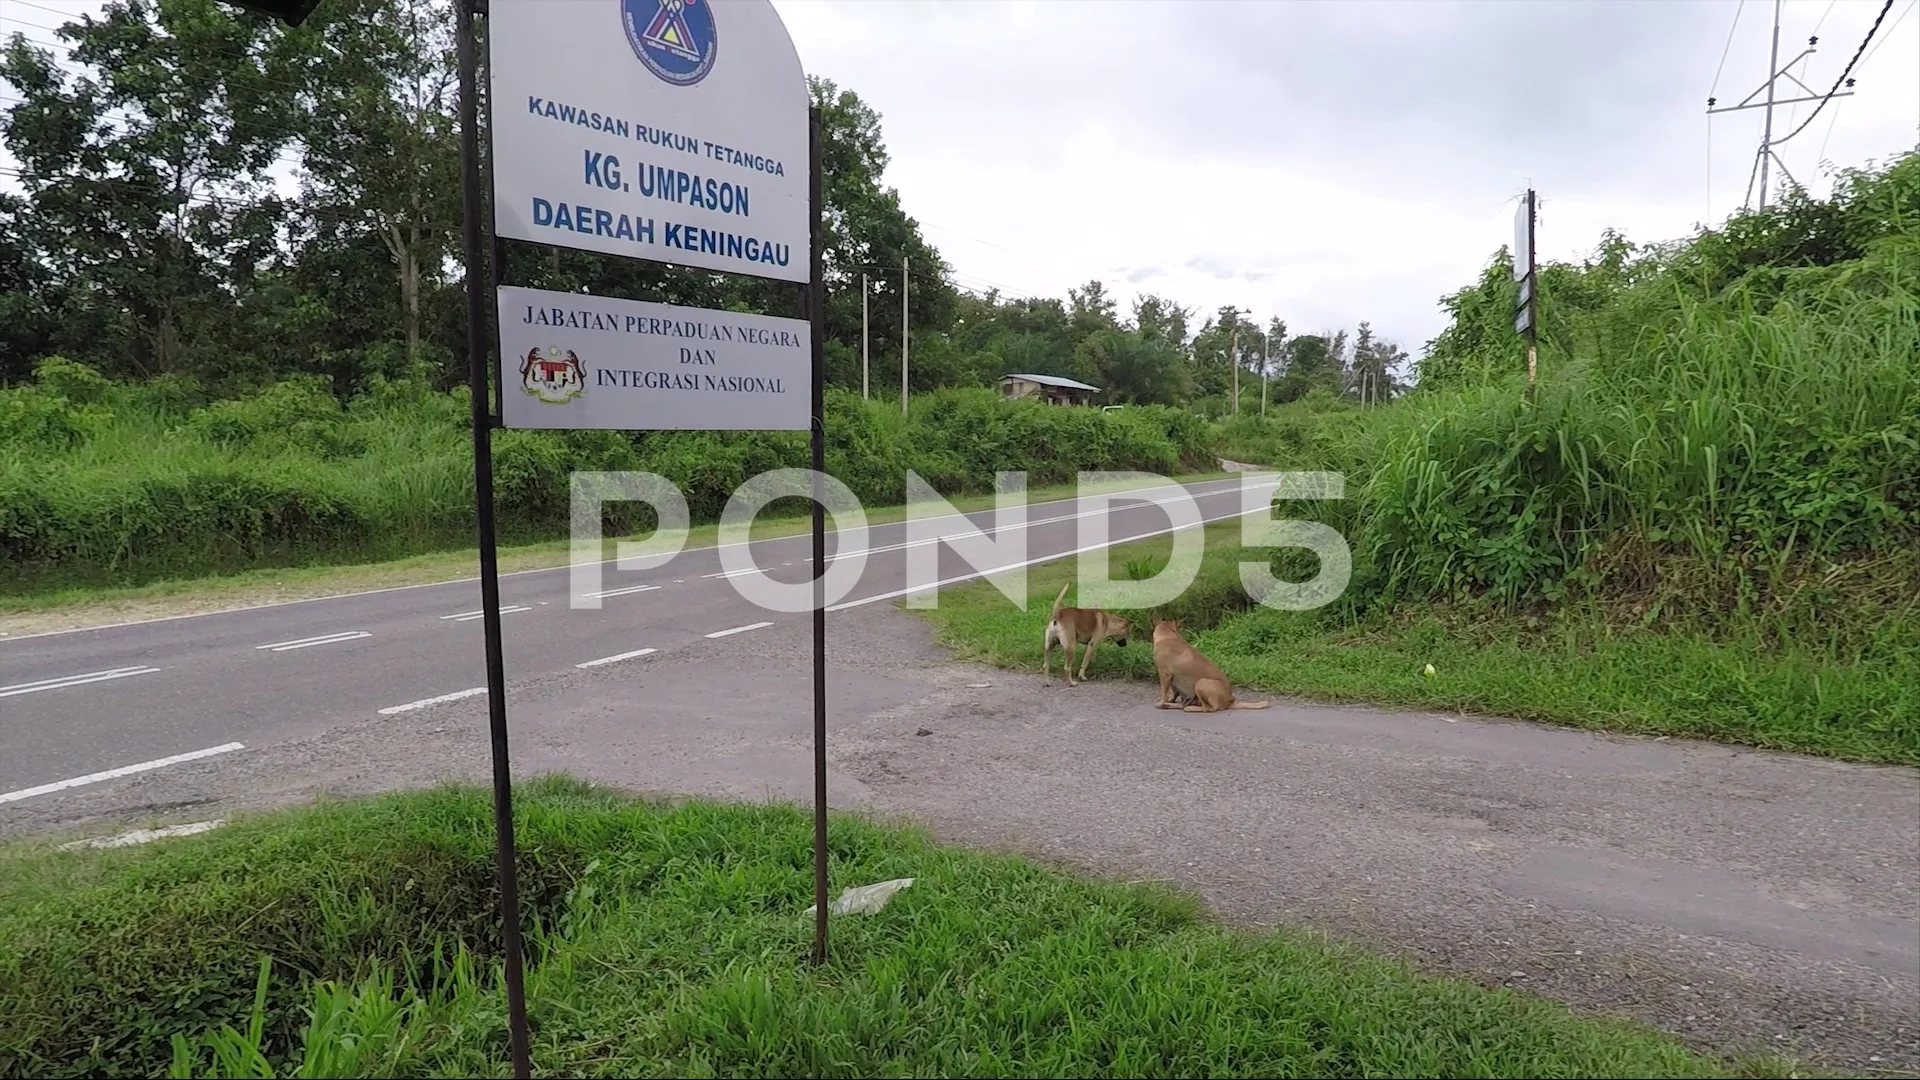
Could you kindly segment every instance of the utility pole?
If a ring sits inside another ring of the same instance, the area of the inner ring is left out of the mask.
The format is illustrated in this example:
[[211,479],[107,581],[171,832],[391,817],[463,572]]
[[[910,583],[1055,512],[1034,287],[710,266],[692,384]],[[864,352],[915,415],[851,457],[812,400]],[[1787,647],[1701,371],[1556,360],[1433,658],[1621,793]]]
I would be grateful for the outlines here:
[[1780,21],[1783,0],[1775,0],[1769,66],[1770,76],[1766,84],[1766,110],[1764,116],[1763,136],[1759,156],[1759,208],[1764,210],[1766,205],[1769,164],[1774,155],[1772,151],[1772,127],[1778,68]]
[[1230,358],[1232,365],[1233,414],[1238,415],[1240,405],[1238,352],[1237,347],[1239,325],[1237,319],[1233,331]]
[[869,286],[867,274],[862,272],[862,345],[861,349],[863,400],[870,399],[869,322]]
[[909,399],[909,330],[908,323],[909,259],[903,255],[902,273],[902,327],[901,406],[903,416],[907,415]]
[[1261,380],[1261,415],[1263,419],[1266,415],[1268,398],[1268,387],[1272,339],[1271,326],[1263,337],[1263,346]]
[[1229,360],[1232,368],[1232,392],[1233,402],[1232,413],[1237,416],[1240,410],[1239,377],[1240,372],[1238,346],[1239,321],[1238,316],[1242,314],[1250,314],[1250,309],[1245,310],[1230,307],[1229,311],[1234,317]]
[[[1775,0],[1770,52],[1770,74],[1765,83],[1735,105],[1716,108],[1717,98],[1708,97],[1708,115],[1757,108],[1766,109],[1762,140],[1756,154],[1754,168],[1757,173],[1759,187],[1758,208],[1764,210],[1767,204],[1771,168],[1777,167],[1782,175],[1796,186],[1800,186],[1777,155],[1775,148],[1786,140],[1773,140],[1773,114],[1777,107],[1853,95],[1854,79],[1844,80],[1849,89],[1828,94],[1814,90],[1792,74],[1790,69],[1816,51],[1818,36],[1808,38],[1808,47],[1784,63],[1779,60],[1780,17],[1783,0]],[[1781,77],[1789,80],[1805,93],[1804,97],[1777,99],[1776,86]],[[1754,178],[1750,176],[1748,196],[1743,205],[1751,204]],[[1765,101],[1754,101],[1762,92],[1765,96]]]

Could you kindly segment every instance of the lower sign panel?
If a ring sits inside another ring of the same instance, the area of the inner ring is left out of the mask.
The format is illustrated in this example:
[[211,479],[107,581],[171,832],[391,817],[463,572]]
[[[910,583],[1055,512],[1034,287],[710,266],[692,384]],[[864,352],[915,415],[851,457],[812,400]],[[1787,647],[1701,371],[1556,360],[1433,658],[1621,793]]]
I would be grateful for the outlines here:
[[807,321],[508,286],[497,289],[504,426],[509,428],[659,430],[806,430],[810,428],[811,329]]

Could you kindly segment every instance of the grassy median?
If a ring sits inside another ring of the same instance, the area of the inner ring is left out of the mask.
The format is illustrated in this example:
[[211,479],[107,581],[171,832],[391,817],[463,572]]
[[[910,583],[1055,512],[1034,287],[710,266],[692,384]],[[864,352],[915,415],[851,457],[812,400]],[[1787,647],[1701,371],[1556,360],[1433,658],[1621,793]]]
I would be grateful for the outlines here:
[[[1592,729],[1706,739],[1862,761],[1920,765],[1920,635],[1910,623],[1891,621],[1865,640],[1841,646],[1818,639],[1761,640],[1757,637],[1618,625],[1595,609],[1570,604],[1543,615],[1501,614],[1427,605],[1404,606],[1387,615],[1361,618],[1271,610],[1252,603],[1238,578],[1239,562],[1273,565],[1273,550],[1241,548],[1237,523],[1206,526],[1205,558],[1192,586],[1159,614],[1182,619],[1187,639],[1249,691],[1336,701],[1393,704],[1544,721]],[[1022,611],[987,581],[941,591],[937,609],[918,612],[936,623],[943,641],[964,655],[1007,667],[1039,671],[1041,632],[1052,597],[1079,572],[1075,560],[1065,560],[1028,569],[1028,610]],[[1108,645],[1096,652],[1094,672],[1143,680],[1140,693],[1150,700],[1155,694],[1151,647],[1121,650]],[[1164,568],[1173,541],[1159,538],[1111,548],[1108,574],[1117,579]],[[1127,611],[1142,627],[1138,644],[1148,645],[1152,611]]]
[[[799,809],[691,802],[671,807],[629,801],[563,778],[522,784],[517,799],[535,1072],[545,1075],[646,1076],[1724,1076],[1740,1071],[1657,1034],[1504,991],[1418,975],[1396,963],[1292,933],[1241,934],[1209,923],[1184,896],[1074,879],[1023,860],[940,848],[918,833],[837,818],[830,832],[833,888],[913,877],[880,913],[836,917],[830,965],[810,968],[810,818]],[[484,1076],[507,1073],[493,925],[490,802],[482,790],[449,788],[272,813],[148,847],[62,852],[36,841],[0,848],[0,1075]]]

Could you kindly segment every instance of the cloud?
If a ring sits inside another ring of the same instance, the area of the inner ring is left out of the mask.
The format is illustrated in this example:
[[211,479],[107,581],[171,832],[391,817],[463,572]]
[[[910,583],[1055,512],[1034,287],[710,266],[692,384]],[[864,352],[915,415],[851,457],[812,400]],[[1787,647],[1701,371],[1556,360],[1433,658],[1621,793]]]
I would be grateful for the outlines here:
[[[1515,197],[1530,185],[1541,193],[1541,257],[1581,258],[1610,226],[1641,242],[1675,238],[1732,210],[1746,194],[1762,126],[1759,109],[1706,118],[1707,95],[1731,105],[1765,82],[1772,5],[1662,0],[1369,0],[1357,3],[1255,3],[1215,0],[774,0],[808,70],[852,89],[879,111],[892,160],[886,177],[968,288],[1057,297],[1092,278],[1105,279],[1122,310],[1144,289],[1208,314],[1230,304],[1301,327],[1352,327],[1363,319],[1414,354],[1445,325],[1438,298],[1469,283],[1511,234]],[[1914,87],[1920,76],[1920,0],[1899,0],[1856,70],[1856,95],[1833,101],[1780,152],[1793,177],[1824,194],[1823,158],[1849,166],[1911,150],[1920,134]],[[1831,86],[1880,9],[1879,0],[1786,0],[1781,59],[1797,55],[1817,27],[1820,50],[1792,71],[1816,90]],[[0,26],[46,42],[61,16],[41,12]],[[1779,109],[1776,135],[1800,125],[1808,105]],[[47,0],[75,16],[100,10],[99,0]]]
[[[1641,242],[1676,238],[1734,208],[1745,192],[1759,132],[1758,110],[1706,119],[1706,96],[1734,102],[1765,81],[1771,5],[1747,4],[1729,43],[1736,4],[1632,0],[1556,0],[1538,3],[1438,0],[1255,4],[1216,0],[1008,3],[983,0],[775,0],[809,69],[856,91],[880,112],[893,160],[887,179],[968,285],[1058,295],[1094,276],[1106,280],[1123,308],[1143,289],[1209,313],[1230,304],[1303,326],[1352,327],[1363,319],[1413,353],[1444,326],[1439,296],[1468,284],[1511,233],[1515,198],[1530,184],[1541,193],[1540,247],[1543,258],[1581,258],[1610,226]],[[1916,142],[1917,16],[1907,13],[1856,71],[1860,93],[1832,104],[1782,155],[1796,178],[1822,194],[1821,155],[1848,165],[1905,151]],[[1823,91],[1845,64],[1879,8],[1869,0],[1788,0],[1783,18],[1782,59],[1795,55],[1818,23],[1821,48],[1794,73]],[[1808,114],[1804,105],[1777,113],[1777,124],[1796,124]]]

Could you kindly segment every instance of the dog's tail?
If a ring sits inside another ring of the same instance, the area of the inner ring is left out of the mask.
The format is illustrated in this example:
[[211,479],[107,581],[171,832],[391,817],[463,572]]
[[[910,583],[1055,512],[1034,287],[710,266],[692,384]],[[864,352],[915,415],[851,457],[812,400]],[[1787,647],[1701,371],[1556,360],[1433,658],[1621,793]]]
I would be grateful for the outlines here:
[[1051,615],[1057,618],[1058,614],[1061,609],[1064,598],[1071,585],[1070,581],[1063,585],[1052,606]]
[[1233,709],[1263,709],[1268,708],[1271,704],[1271,700],[1251,701],[1240,699],[1236,699],[1230,707]]

